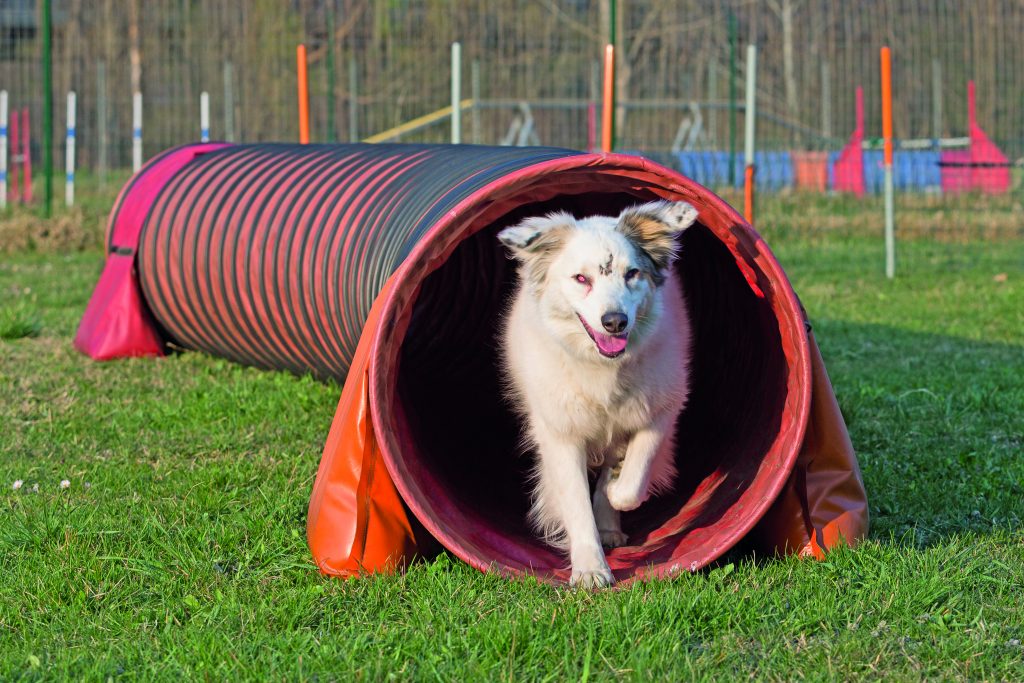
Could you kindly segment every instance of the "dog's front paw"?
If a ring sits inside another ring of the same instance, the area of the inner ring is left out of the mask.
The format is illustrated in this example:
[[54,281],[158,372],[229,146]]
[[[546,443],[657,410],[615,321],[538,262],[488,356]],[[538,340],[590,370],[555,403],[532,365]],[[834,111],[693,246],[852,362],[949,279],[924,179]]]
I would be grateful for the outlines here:
[[571,587],[586,589],[592,589],[608,587],[615,583],[614,578],[609,568],[606,566],[595,568],[573,568],[569,583]]
[[607,548],[615,548],[627,545],[628,539],[625,533],[619,530],[599,530],[600,537],[602,545]]
[[621,478],[608,485],[606,492],[609,503],[615,510],[622,511],[630,511],[639,507],[647,499],[647,491],[630,486],[625,485]]

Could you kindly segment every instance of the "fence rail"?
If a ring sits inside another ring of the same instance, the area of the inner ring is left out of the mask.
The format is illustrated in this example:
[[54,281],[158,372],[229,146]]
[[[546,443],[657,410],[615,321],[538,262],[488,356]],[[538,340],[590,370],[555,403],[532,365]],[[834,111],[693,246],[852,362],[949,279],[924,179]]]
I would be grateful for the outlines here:
[[[864,188],[873,190],[873,151],[881,134],[878,47],[892,47],[896,191],[952,193],[977,187],[960,177],[990,164],[1004,164],[1011,192],[1019,190],[1019,163],[1024,151],[1024,3],[1013,0],[891,0],[886,3],[833,0],[620,0],[523,0],[250,0],[240,3],[201,0],[53,0],[53,102],[65,103],[68,91],[76,92],[75,160],[80,176],[133,168],[133,153],[146,159],[164,148],[201,138],[252,141],[298,139],[295,51],[300,42],[308,48],[311,133],[312,141],[382,139],[441,143],[451,138],[444,107],[450,107],[451,43],[461,43],[462,97],[471,102],[461,123],[463,141],[493,144],[525,142],[576,148],[596,146],[602,47],[614,36],[617,44],[616,148],[646,154],[703,175],[696,180],[719,185],[742,148],[744,105],[729,96],[744,89],[746,67],[734,56],[757,44],[757,138],[759,155],[788,154],[789,171],[758,173],[764,189],[843,189],[834,183],[836,159],[857,128],[856,89],[863,88]],[[43,106],[41,0],[8,0],[0,4],[0,88],[7,91],[11,113],[27,109],[31,123],[30,151],[39,171]],[[968,119],[968,82],[975,84],[975,122],[1006,160],[962,156],[976,143]],[[53,158],[64,159],[65,120],[58,106]],[[723,174],[702,169],[721,166],[720,153],[731,154]],[[133,117],[138,94],[143,104],[141,121]]]

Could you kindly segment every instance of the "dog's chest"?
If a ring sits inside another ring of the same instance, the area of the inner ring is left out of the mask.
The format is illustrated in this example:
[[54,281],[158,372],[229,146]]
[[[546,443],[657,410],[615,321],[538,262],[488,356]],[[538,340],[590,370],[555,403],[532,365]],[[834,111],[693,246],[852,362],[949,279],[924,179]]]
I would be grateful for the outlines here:
[[570,391],[565,394],[567,406],[566,415],[575,421],[574,432],[587,435],[589,441],[608,443],[620,438],[625,434],[630,434],[651,422],[651,397],[645,393],[636,389],[633,382],[617,373],[594,372],[579,376]]

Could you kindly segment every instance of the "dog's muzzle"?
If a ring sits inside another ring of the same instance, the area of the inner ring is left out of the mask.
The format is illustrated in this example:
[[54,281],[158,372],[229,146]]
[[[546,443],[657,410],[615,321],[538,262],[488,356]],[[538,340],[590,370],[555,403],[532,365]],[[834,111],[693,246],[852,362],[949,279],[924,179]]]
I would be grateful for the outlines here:
[[[586,321],[583,317],[577,314],[578,318],[590,337],[594,342],[600,354],[608,358],[616,358],[625,352],[628,342],[628,332],[610,335],[595,331]],[[621,317],[621,321],[615,320],[615,326],[620,330],[624,330],[628,322],[628,317],[621,313],[602,315],[602,323],[607,330],[610,324],[605,323],[605,318],[612,315]]]

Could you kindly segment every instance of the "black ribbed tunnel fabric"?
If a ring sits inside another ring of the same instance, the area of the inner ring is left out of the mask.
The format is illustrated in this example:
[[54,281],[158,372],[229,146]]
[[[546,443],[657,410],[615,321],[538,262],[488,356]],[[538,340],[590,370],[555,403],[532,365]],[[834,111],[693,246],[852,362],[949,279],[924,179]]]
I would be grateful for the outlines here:
[[268,144],[229,147],[201,156],[178,172],[163,190],[145,222],[140,239],[138,266],[142,288],[151,310],[174,343],[249,364],[343,379],[372,303],[389,275],[399,266],[428,228],[472,193],[515,170],[577,152],[545,148],[407,145],[302,145]]

